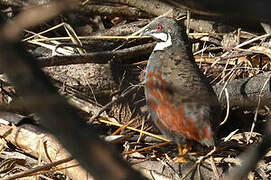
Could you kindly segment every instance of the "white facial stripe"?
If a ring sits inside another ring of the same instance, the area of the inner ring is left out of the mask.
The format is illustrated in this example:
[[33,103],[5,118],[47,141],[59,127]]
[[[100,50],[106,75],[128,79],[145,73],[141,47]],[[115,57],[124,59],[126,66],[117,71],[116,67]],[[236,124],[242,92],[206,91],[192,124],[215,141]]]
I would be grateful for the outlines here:
[[[155,51],[163,50],[167,47],[171,46],[172,44],[171,36],[168,34],[168,35],[164,33],[157,33],[161,38],[162,36],[165,37],[165,35],[167,39],[164,39],[166,40],[162,42],[158,42],[155,47],[154,50]],[[161,39],[160,37],[159,39]],[[154,37],[154,34],[153,35]],[[162,34],[164,35],[161,35]]]
[[160,40],[165,42],[166,40],[167,42],[168,36],[166,33],[154,33],[150,35],[152,36],[156,39],[160,39]]

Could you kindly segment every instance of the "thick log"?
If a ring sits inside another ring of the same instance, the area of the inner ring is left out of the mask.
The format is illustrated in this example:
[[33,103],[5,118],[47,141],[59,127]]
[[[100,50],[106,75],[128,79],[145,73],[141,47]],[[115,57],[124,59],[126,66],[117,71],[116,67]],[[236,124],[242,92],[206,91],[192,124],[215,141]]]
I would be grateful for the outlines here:
[[[39,128],[33,125],[24,125],[21,127],[12,126],[8,125],[0,124],[0,136],[6,138],[4,139],[8,141],[26,153],[38,158],[40,157],[43,161],[49,163],[68,158],[70,155],[58,142],[53,136],[45,132]],[[90,180],[94,178],[88,174],[81,166],[77,166],[75,167],[66,169],[65,174],[72,179],[79,179]],[[72,160],[72,161],[59,165],[58,168],[63,168],[78,164],[77,160]],[[15,175],[11,175],[12,177]]]
[[[228,83],[226,87],[229,93],[230,107],[252,108],[259,106],[271,105],[271,94],[270,89],[271,85],[270,82],[271,72],[266,72],[253,77],[242,79],[234,80]],[[221,91],[224,87],[221,85],[215,85],[217,86],[213,86],[213,88],[218,96],[219,96]],[[223,93],[220,100],[221,103],[225,108],[226,104],[226,99],[225,92],[223,92]]]

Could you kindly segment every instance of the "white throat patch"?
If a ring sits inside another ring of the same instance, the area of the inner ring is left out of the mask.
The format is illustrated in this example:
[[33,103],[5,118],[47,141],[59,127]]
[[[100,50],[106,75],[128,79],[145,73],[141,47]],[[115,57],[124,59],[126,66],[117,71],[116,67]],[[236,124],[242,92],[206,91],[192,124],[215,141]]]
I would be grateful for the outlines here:
[[163,33],[158,33],[151,35],[158,39],[161,39],[162,41],[163,42],[158,42],[155,47],[154,50],[155,51],[163,50],[167,47],[171,46],[172,44],[171,36],[169,34]]

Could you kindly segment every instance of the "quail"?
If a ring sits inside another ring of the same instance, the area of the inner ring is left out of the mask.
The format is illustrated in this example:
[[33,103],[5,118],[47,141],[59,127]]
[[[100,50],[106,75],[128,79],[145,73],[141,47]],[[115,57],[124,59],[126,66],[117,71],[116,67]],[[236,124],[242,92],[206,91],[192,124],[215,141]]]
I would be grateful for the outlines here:
[[145,73],[145,96],[149,111],[152,119],[163,134],[177,143],[180,151],[183,144],[188,144],[193,140],[205,146],[211,147],[215,145],[215,133],[218,126],[220,114],[220,108],[218,100],[212,88],[203,74],[195,62],[192,52],[191,45],[189,42],[184,25],[180,24],[172,18],[166,17],[161,17],[150,24],[140,35],[153,37],[157,42],[153,51],[149,58]]

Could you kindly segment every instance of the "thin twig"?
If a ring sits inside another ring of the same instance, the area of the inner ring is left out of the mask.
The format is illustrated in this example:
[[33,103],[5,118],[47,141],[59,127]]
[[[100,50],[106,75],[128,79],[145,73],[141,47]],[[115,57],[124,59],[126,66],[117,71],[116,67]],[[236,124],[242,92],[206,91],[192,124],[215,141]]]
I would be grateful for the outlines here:
[[232,131],[229,135],[224,138],[224,142],[230,141],[228,140],[239,131],[239,129],[235,129],[237,130]]
[[150,146],[146,147],[131,151],[122,153],[122,155],[126,155],[136,153],[134,152],[139,152],[148,150],[154,148],[164,146],[170,143],[171,142],[168,141],[164,142]]
[[100,117],[100,114],[109,108],[115,103],[118,102],[124,98],[128,95],[132,93],[135,89],[140,88],[138,87],[142,84],[137,85],[132,87],[124,93],[117,97],[118,98],[113,98],[113,100],[100,109],[96,114],[97,115],[92,116],[90,120],[87,122],[91,124],[99,115]]
[[[261,38],[266,38],[270,36],[271,36],[271,34],[269,33],[267,34],[265,34],[254,38],[246,41],[238,45],[234,48],[233,49],[239,48],[249,44],[258,40],[263,39]],[[231,50],[232,51],[227,51],[227,52],[220,56],[221,57],[217,59],[211,66],[212,68],[219,60],[220,62],[221,58],[225,57],[230,53],[233,51]]]
[[250,139],[252,135],[253,130],[254,130],[258,115],[259,107],[260,109],[261,96],[265,87],[269,81],[271,77],[271,73],[266,80],[262,88],[258,97],[258,101],[256,111],[255,113],[253,122],[251,128],[247,141],[247,145],[248,144]]
[[[169,142],[170,140],[165,138],[158,135],[156,135],[152,133],[146,131],[142,131],[138,129],[131,127],[127,126],[126,128],[130,130],[134,131],[150,136],[155,138],[161,140]],[[123,125],[116,122],[109,121],[101,118],[99,118],[99,120],[100,122],[116,126],[120,127],[124,126]]]
[[220,179],[217,168],[214,161],[213,157],[211,155],[210,159],[210,163],[216,178],[216,180],[219,180]]
[[180,178],[180,176],[178,172],[176,171],[174,167],[171,167],[173,166],[168,163],[169,162],[164,162],[166,161],[159,159],[161,158],[157,158],[158,161],[162,163],[160,164],[162,164],[172,170],[176,176]]
[[224,89],[227,103],[226,114],[224,120],[220,123],[220,127],[221,126],[226,123],[227,119],[228,119],[230,107],[229,100],[229,94],[227,88]]
[[120,127],[110,135],[113,135],[111,136],[119,134],[120,132],[133,123],[141,117],[136,116],[138,117],[136,117],[132,119],[128,122],[122,126]]
[[214,146],[214,148],[207,154],[206,155],[199,158],[194,165],[181,179],[182,180],[183,180],[197,167],[202,163],[202,161],[214,154],[216,151],[216,146]]
[[59,165],[65,163],[69,162],[69,161],[73,160],[73,157],[69,157],[58,161],[47,164],[42,166],[38,166],[34,168],[32,168],[28,170],[14,174],[10,176],[4,178],[1,180],[11,180],[20,178],[25,177],[37,172],[44,170],[46,170]]
[[196,162],[193,167],[180,179],[183,180],[187,178],[187,177],[198,165]]

